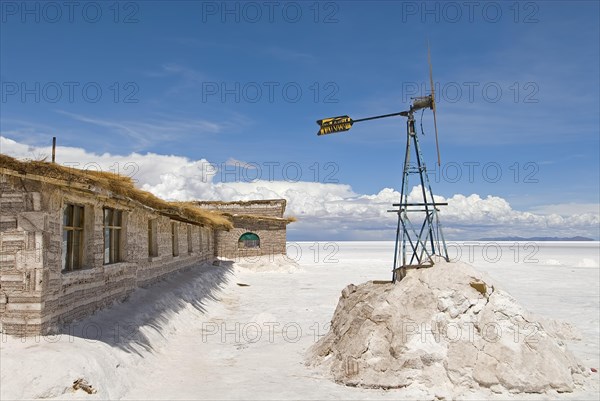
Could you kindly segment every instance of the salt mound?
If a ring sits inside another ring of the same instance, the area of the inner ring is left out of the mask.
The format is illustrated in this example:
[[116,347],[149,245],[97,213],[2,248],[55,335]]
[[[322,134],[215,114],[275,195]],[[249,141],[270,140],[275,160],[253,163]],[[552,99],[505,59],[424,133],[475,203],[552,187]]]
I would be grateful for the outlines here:
[[262,256],[247,256],[236,259],[234,265],[236,269],[249,270],[257,272],[283,272],[292,273],[300,270],[299,264],[285,255],[266,255]]
[[343,290],[328,333],[308,350],[308,363],[328,368],[336,381],[345,385],[380,388],[396,388],[409,386],[452,396],[466,391],[488,388],[495,392],[527,393],[540,393],[548,391],[571,392],[587,373],[548,324],[544,325],[536,320],[507,293],[494,286],[491,280],[464,263],[447,263],[443,261],[428,269],[409,270],[405,278],[396,284],[368,282],[357,286],[351,284]]

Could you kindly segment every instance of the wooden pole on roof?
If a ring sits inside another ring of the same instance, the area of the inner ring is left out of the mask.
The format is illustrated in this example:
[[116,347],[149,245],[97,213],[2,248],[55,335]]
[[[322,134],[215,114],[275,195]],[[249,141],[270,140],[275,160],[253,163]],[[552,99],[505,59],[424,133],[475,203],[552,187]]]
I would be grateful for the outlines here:
[[53,137],[52,142],[52,163],[55,163],[56,144],[56,137]]

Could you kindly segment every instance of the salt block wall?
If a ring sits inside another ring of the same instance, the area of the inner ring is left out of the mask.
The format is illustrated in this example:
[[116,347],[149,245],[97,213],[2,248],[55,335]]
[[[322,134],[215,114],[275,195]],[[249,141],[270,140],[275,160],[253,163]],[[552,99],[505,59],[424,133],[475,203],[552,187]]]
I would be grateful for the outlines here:
[[[285,211],[286,203],[284,199],[231,202],[196,202],[200,207],[211,210],[215,210],[233,215],[231,219],[235,227],[229,231],[219,231],[215,234],[217,251],[218,256],[234,259],[245,257],[282,254],[286,254],[286,229],[287,221],[281,220]],[[254,233],[260,237],[260,248],[238,248],[238,241],[241,235],[248,232]]]
[[[214,258],[214,231],[210,228],[176,221],[179,255],[173,256],[171,224],[175,221],[130,201],[111,198],[108,194],[73,191],[45,182],[2,174],[0,184],[0,329],[7,334],[31,335],[56,331],[60,325],[89,315],[98,309],[125,298],[137,287],[148,285],[171,273]],[[83,205],[85,215],[84,234],[83,269],[69,272],[62,272],[62,215],[65,202]],[[110,207],[124,211],[121,247],[121,262],[104,265],[103,207]],[[158,257],[148,257],[148,219],[157,219]],[[188,225],[191,236],[188,241]]]
[[[279,254],[286,254],[286,222],[274,220],[256,220],[234,217],[233,220],[234,228],[229,231],[216,231],[216,243],[218,256],[234,259],[245,257]],[[260,248],[255,248],[244,249],[238,247],[238,241],[241,235],[248,232],[258,234],[260,241]]]
[[43,285],[45,280],[44,271],[42,245],[44,238],[44,228],[49,224],[43,211],[41,202],[42,196],[37,186],[15,191],[8,177],[0,174],[0,329],[5,327],[18,329],[27,327],[31,332],[38,332],[42,324],[41,314],[43,306]]
[[285,211],[286,203],[285,199],[275,199],[270,200],[231,202],[196,202],[204,209],[216,210],[231,214],[261,216],[282,218]]

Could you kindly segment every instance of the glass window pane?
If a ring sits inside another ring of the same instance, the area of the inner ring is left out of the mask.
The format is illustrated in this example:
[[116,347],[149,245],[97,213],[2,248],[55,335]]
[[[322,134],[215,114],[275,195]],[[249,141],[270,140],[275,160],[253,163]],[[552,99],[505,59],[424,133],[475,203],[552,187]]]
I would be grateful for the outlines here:
[[116,226],[121,226],[122,224],[122,211],[115,210],[114,213],[114,221],[113,225]]
[[67,234],[67,253],[66,268],[69,270],[73,270],[73,231],[68,231]]
[[104,234],[104,263],[106,264],[110,263],[110,229],[106,228],[105,227]]
[[179,252],[178,247],[178,228],[177,223],[173,222],[172,223],[172,255],[174,256],[178,256]]
[[83,208],[80,206],[73,206],[73,226],[76,227],[82,227],[83,225]]
[[110,209],[106,208],[105,210],[104,208],[104,226],[109,226],[111,225],[112,217],[112,209]]
[[158,256],[157,243],[157,221],[153,219],[148,221],[148,248],[149,256],[153,257]]
[[152,244],[153,240],[152,231],[152,220],[148,220],[148,256],[153,256],[153,248]]
[[68,259],[68,237],[69,231],[65,230],[64,232],[63,230],[62,252],[62,269],[67,271],[68,267],[67,261]]
[[242,235],[239,240],[241,241],[246,240],[257,240],[259,239],[258,235],[249,232]]
[[82,267],[81,254],[81,249],[82,231],[72,231],[73,240],[72,243],[72,269],[79,269]]
[[244,234],[239,238],[238,242],[238,246],[241,248],[259,248],[260,246],[260,240],[258,236],[254,233],[249,232]]
[[119,261],[120,261],[120,245],[121,231],[119,230],[112,230],[113,239],[112,240],[113,249],[111,262],[115,263]]
[[63,226],[72,226],[72,222],[73,206],[69,204],[65,205],[63,219]]

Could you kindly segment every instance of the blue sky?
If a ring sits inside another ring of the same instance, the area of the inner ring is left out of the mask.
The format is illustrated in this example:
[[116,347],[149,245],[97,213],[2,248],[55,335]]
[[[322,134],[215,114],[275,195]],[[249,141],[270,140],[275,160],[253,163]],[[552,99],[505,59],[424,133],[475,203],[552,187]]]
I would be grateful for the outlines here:
[[[75,162],[72,149],[85,150],[82,161],[135,160],[131,154],[180,156],[185,163],[206,159],[217,173],[209,179],[221,192],[186,191],[187,196],[238,198],[273,195],[284,196],[293,203],[291,211],[307,217],[307,222],[290,231],[292,238],[307,239],[317,230],[330,239],[388,239],[390,224],[354,208],[337,215],[331,204],[313,206],[320,198],[353,205],[389,187],[398,190],[405,137],[403,117],[359,123],[346,133],[317,138],[317,118],[347,114],[355,118],[406,110],[413,95],[428,93],[427,39],[430,43],[438,98],[438,123],[443,167],[434,171],[435,150],[431,112],[423,114],[424,136],[420,137],[428,167],[438,175],[432,181],[435,193],[448,199],[456,195],[500,198],[509,204],[511,212],[573,217],[569,230],[561,230],[544,220],[543,234],[581,234],[598,238],[600,123],[599,2],[374,2],[352,1],[324,2],[239,2],[166,1],[49,3],[31,2],[2,2],[0,50],[1,110],[0,131],[5,140],[3,152],[32,157],[42,155],[54,135],[63,147],[58,162]],[[139,182],[163,197],[176,198],[205,172],[185,175],[178,165],[171,173],[183,178],[182,187],[170,192],[150,178]],[[345,220],[355,218],[362,224],[347,226],[351,235],[321,224],[336,224],[314,210]],[[493,232],[462,227],[454,233],[459,239]],[[526,217],[507,226],[510,234],[527,233]],[[151,177],[153,163],[149,162],[145,176],[140,164],[138,177]],[[364,207],[386,208],[381,195],[377,202]],[[315,194],[309,202],[295,192]],[[298,190],[297,182],[316,185]],[[226,191],[220,181],[233,183]],[[250,185],[253,177],[262,185]],[[486,223],[484,216],[473,224]]]

